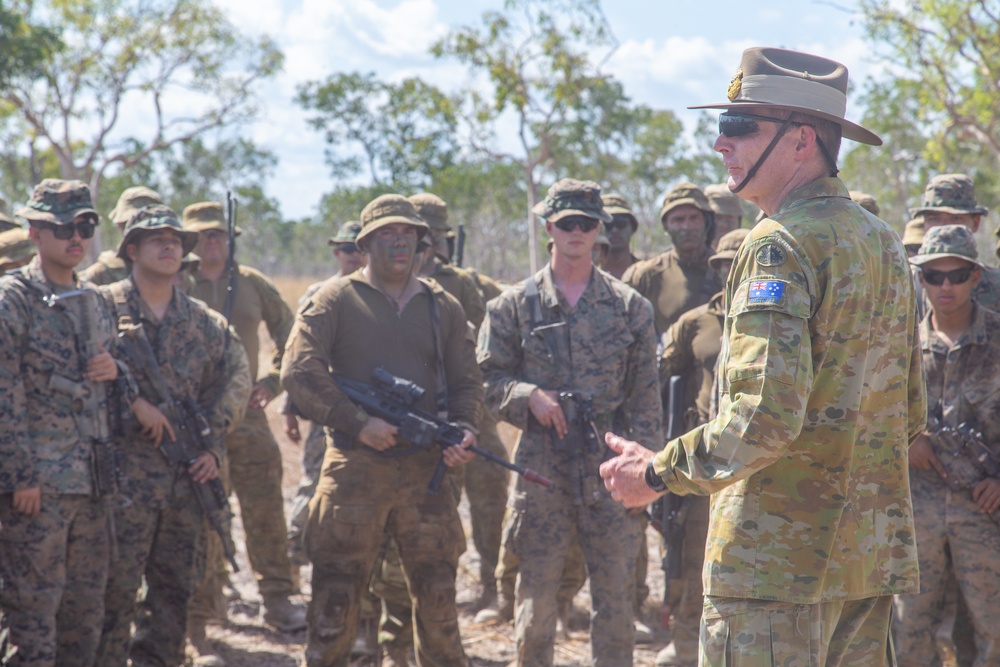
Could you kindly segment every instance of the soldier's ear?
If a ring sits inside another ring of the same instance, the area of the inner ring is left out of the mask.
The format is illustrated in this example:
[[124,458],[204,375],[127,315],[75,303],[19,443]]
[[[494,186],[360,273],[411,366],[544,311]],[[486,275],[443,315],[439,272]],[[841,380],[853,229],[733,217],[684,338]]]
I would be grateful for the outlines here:
[[974,234],[978,232],[981,224],[981,214],[973,214],[971,217],[969,227]]
[[138,245],[136,242],[132,242],[127,245],[125,249],[126,255],[130,262],[134,262],[138,254]]

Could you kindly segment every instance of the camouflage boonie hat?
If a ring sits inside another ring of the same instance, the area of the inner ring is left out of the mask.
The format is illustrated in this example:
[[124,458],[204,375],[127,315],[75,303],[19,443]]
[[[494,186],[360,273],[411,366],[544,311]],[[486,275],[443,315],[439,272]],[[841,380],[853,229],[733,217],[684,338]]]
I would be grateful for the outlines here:
[[130,243],[137,242],[144,233],[164,229],[172,229],[180,235],[183,255],[190,254],[199,241],[198,233],[184,228],[178,219],[174,211],[167,206],[159,204],[144,207],[138,210],[126,224],[123,237],[117,249],[117,254],[120,259],[127,260],[126,248]]
[[942,225],[927,231],[922,244],[916,255],[910,258],[911,263],[918,266],[939,259],[950,257],[966,260],[982,268],[986,268],[978,259],[978,255],[975,238],[971,230],[963,225]]
[[417,213],[428,225],[432,230],[450,232],[451,228],[447,223],[448,215],[446,202],[438,196],[431,193],[419,193],[408,198],[413,205]]
[[[226,214],[222,204],[217,202],[201,202],[187,206],[182,212],[182,222],[184,229],[193,232],[200,232],[214,229],[228,232]],[[238,236],[243,232],[237,224],[234,230],[234,236]]]
[[0,197],[0,232],[1,232],[22,227],[17,221],[10,217],[8,203],[5,198]]
[[637,231],[638,221],[631,208],[627,200],[621,195],[617,193],[609,193],[601,196],[605,211],[612,216],[620,215],[628,218],[633,232]]
[[531,211],[547,222],[555,222],[566,217],[577,215],[596,219],[605,222],[611,222],[612,217],[604,208],[602,200],[600,187],[596,182],[571,179],[562,179],[550,187],[544,200],[537,203]]
[[904,228],[904,233],[902,237],[902,242],[904,246],[919,245],[923,243],[925,232],[924,217],[918,217],[907,222]]
[[927,211],[938,211],[956,214],[979,214],[984,215],[988,213],[988,208],[978,205],[975,196],[974,183],[970,177],[964,174],[941,174],[932,178],[927,185],[921,206],[910,210],[911,217],[916,217]]
[[703,191],[708,200],[709,206],[716,215],[723,215],[736,216],[741,218],[746,215],[739,196],[730,191],[726,184],[713,184],[705,187]]
[[423,238],[429,232],[429,227],[419,216],[411,201],[399,194],[386,194],[378,197],[365,206],[361,214],[362,228],[354,241],[360,247],[365,239],[375,231],[389,224],[406,224],[416,227],[418,234],[418,240]]
[[93,206],[89,186],[78,180],[46,179],[34,187],[32,196],[26,205],[17,211],[16,217],[32,222],[46,222],[54,224],[69,224],[76,216],[85,215],[93,217],[95,224],[100,218]]
[[659,217],[662,223],[669,212],[678,207],[684,205],[691,205],[704,212],[711,214],[713,210],[706,196],[703,191],[692,183],[688,182],[684,182],[676,186],[669,191],[665,197],[660,212]]
[[348,221],[341,226],[336,235],[328,239],[328,245],[334,246],[334,245],[355,243],[356,239],[362,228],[360,221]]
[[717,265],[719,261],[736,259],[735,258],[743,242],[750,232],[750,230],[741,228],[730,231],[722,236],[719,241],[716,253],[709,258],[708,263],[714,269],[718,269]]
[[18,263],[36,254],[36,247],[29,237],[28,230],[20,227],[0,232],[0,266]]
[[136,186],[128,188],[122,192],[115,206],[108,215],[111,222],[117,225],[125,225],[138,210],[148,205],[165,204],[157,192],[145,186]]
[[860,191],[853,191],[853,190],[848,193],[853,201],[877,217],[881,211],[874,196]]

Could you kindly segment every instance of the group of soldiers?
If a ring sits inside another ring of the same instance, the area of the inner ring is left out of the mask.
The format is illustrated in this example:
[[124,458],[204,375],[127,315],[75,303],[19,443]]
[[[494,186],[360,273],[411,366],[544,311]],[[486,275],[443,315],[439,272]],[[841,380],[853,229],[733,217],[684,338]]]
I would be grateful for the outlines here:
[[[445,202],[431,193],[380,195],[329,239],[339,272],[309,287],[293,313],[268,277],[232,259],[238,228],[218,202],[194,203],[178,216],[148,187],[126,189],[110,217],[124,233],[117,247],[80,272],[99,218],[84,183],[45,179],[0,235],[0,458],[0,605],[8,643],[0,665],[125,666],[222,665],[204,626],[226,618],[230,540],[225,496],[236,492],[265,623],[285,632],[306,629],[308,666],[343,666],[360,653],[378,652],[381,665],[467,665],[456,605],[456,572],[467,543],[456,506],[465,488],[479,563],[478,622],[514,622],[518,667],[551,666],[559,627],[567,628],[572,597],[589,577],[591,665],[625,667],[644,632],[647,521],[683,535],[660,545],[678,568],[667,573],[671,642],[656,656],[657,667],[731,664],[930,665],[954,652],[978,665],[1000,664],[1000,561],[1000,314],[1000,272],[979,258],[974,237],[986,213],[965,174],[932,178],[901,238],[883,221],[872,198],[846,190],[835,165],[842,137],[878,146],[878,136],[844,118],[848,71],[839,63],[810,54],[760,47],[746,50],[722,104],[717,142],[730,182],[703,188],[684,182],[667,193],[658,216],[673,245],[662,254],[640,260],[630,243],[640,223],[625,199],[589,181],[560,179],[534,209],[550,237],[550,261],[536,274],[507,287],[452,263],[455,241]],[[282,504],[280,451],[262,410],[284,390],[284,432],[303,447],[303,475],[287,525]],[[265,324],[276,349],[269,369],[258,369],[260,323]],[[313,566],[308,609],[295,604],[301,566]],[[499,420],[520,430],[511,453],[497,437]],[[644,512],[654,500],[670,511]]]

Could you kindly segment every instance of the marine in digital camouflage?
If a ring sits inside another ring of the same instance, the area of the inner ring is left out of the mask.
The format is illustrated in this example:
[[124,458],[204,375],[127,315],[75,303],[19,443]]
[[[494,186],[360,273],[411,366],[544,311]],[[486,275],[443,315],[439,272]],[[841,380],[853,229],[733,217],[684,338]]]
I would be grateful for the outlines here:
[[[926,415],[912,286],[903,249],[894,231],[850,201],[845,187],[837,178],[821,178],[792,190],[776,212],[755,227],[739,252],[727,286],[728,309],[721,356],[719,417],[671,442],[654,459],[655,469],[674,493],[714,494],[703,578],[706,595],[808,604],[916,592],[919,583],[907,468],[907,447],[923,429]],[[783,249],[788,259],[780,265],[764,267],[757,262],[758,249],[771,243]]]
[[[1000,559],[1000,529],[972,498],[971,489],[952,491],[936,471],[910,468],[910,474],[920,568],[920,594],[897,595],[895,637],[901,667],[937,665],[938,652],[934,639],[943,621],[949,588],[956,582],[969,610],[975,632],[976,666],[1000,662],[1000,627],[992,620],[1000,617]],[[1000,314],[974,304],[973,322],[952,345],[935,332],[929,312],[920,325],[920,338],[927,389],[928,412],[932,421],[931,438],[939,426],[956,428],[965,423],[982,432],[984,441],[1000,461]],[[918,255],[910,261],[921,264],[948,256],[978,262],[974,235],[961,225],[949,225],[929,230]]]
[[[524,283],[512,287],[490,302],[480,337],[478,355],[485,383],[487,407],[521,430],[514,460],[554,480],[552,489],[542,489],[517,478],[510,501],[516,555],[520,562],[517,595],[516,627],[519,665],[552,665],[556,614],[556,594],[571,541],[580,536],[591,580],[592,609],[591,628],[593,665],[629,665],[632,660],[633,563],[639,536],[638,519],[629,517],[601,485],[597,467],[612,453],[599,442],[575,442],[573,451],[556,451],[551,433],[531,416],[527,401],[534,390],[571,391],[592,399],[599,436],[614,428],[654,442],[661,438],[661,414],[655,366],[656,344],[652,308],[639,294],[622,283],[594,269],[589,285],[572,309],[554,286],[550,264],[530,279],[538,291],[541,316],[536,325]],[[544,205],[555,215],[573,209],[591,215],[590,209],[566,196],[561,207]],[[552,338],[533,329],[552,324]]]

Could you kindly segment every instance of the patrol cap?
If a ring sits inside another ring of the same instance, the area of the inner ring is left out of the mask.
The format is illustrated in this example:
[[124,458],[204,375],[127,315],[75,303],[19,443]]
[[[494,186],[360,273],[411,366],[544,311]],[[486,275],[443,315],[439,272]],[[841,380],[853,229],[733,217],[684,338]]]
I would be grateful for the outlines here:
[[604,222],[611,222],[612,217],[604,208],[601,196],[601,190],[600,185],[592,181],[581,181],[574,179],[561,179],[552,185],[548,190],[545,199],[535,205],[531,211],[548,222],[555,222],[561,219],[572,216],[580,216],[589,217]]
[[116,205],[107,216],[116,225],[125,225],[132,216],[140,209],[148,205],[165,204],[157,192],[145,186],[135,186],[126,189],[121,193]]
[[[217,202],[200,202],[185,207],[182,214],[182,222],[184,229],[193,232],[199,232],[211,230],[219,230],[228,232],[226,215],[222,204]],[[234,235],[239,236],[242,232],[241,228],[237,225],[234,230]]]
[[423,219],[432,230],[446,232],[451,231],[451,227],[447,224],[448,214],[446,202],[437,195],[430,193],[421,193],[410,196],[409,200],[413,205],[419,217]]
[[919,266],[935,260],[950,257],[961,259],[971,262],[982,268],[986,268],[978,259],[976,243],[973,232],[963,225],[943,225],[930,229],[925,233],[924,240],[917,253],[909,261],[913,264]]
[[708,200],[709,205],[713,212],[718,215],[727,215],[741,217],[746,215],[741,198],[730,190],[726,184],[713,184],[705,187],[703,191]]
[[740,228],[731,231],[725,234],[720,238],[716,253],[708,259],[709,265],[716,270],[718,269],[718,263],[724,260],[734,260],[740,247],[751,230]]
[[415,227],[418,233],[418,240],[423,238],[429,232],[429,226],[419,217],[412,202],[402,195],[396,194],[386,194],[378,197],[366,205],[361,214],[361,223],[362,227],[355,240],[360,247],[366,238],[379,229],[390,224],[406,224]]
[[165,229],[171,229],[180,234],[184,256],[191,253],[200,239],[197,232],[183,227],[173,210],[161,203],[140,208],[126,224],[123,237],[118,247],[117,252],[118,257],[124,260],[128,259],[125,248],[131,243],[138,242],[144,233]]
[[0,266],[18,263],[36,254],[36,247],[29,237],[29,230],[19,227],[0,232]]
[[902,240],[903,246],[921,245],[924,239],[925,231],[924,218],[921,216],[913,219],[906,223]]
[[0,197],[0,232],[19,228],[21,225],[12,218],[10,216],[8,203],[5,198]]
[[328,245],[333,246],[343,244],[355,243],[357,237],[362,228],[360,221],[348,221],[341,226],[336,235],[328,239]]
[[24,219],[31,223],[44,222],[55,224],[69,224],[75,217],[83,215],[92,217],[95,225],[100,217],[93,207],[89,187],[81,181],[77,180],[45,179],[34,187],[33,193],[26,205],[17,211],[16,217]]
[[742,110],[750,113],[771,109],[779,109],[803,113],[836,123],[841,126],[843,137],[870,145],[881,145],[882,141],[877,135],[859,125],[845,119],[848,83],[848,70],[843,64],[817,55],[771,47],[750,47],[743,52],[739,68],[730,83],[727,92],[728,101],[688,107],[692,109],[723,109],[738,113]]
[[631,209],[627,200],[621,195],[617,193],[609,193],[601,196],[605,211],[611,216],[620,215],[628,218],[633,232],[637,231],[638,225],[638,220]]
[[881,211],[874,196],[860,191],[855,191],[853,190],[848,193],[853,201],[877,217]]
[[988,213],[988,208],[978,205],[975,195],[974,183],[970,177],[964,174],[941,174],[933,177],[926,187],[921,205],[910,210],[911,216],[915,217],[929,211],[937,211],[955,214],[979,214],[984,215]]

